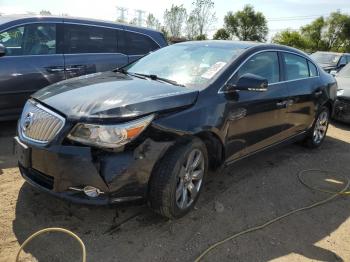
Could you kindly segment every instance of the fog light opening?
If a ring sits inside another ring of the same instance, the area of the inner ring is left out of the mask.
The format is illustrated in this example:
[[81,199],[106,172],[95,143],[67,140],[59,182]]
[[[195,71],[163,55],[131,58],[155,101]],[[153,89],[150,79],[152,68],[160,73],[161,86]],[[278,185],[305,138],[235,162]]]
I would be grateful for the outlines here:
[[99,189],[92,186],[86,186],[83,188],[83,192],[89,197],[93,198],[97,197],[101,194],[103,194],[103,192]]

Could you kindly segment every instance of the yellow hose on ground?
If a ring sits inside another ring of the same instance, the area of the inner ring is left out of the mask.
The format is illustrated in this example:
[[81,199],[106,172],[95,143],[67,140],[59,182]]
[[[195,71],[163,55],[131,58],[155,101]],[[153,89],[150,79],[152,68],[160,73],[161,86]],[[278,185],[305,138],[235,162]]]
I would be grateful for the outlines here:
[[82,261],[85,262],[86,262],[86,249],[84,244],[82,240],[74,233],[69,230],[62,228],[46,228],[36,232],[33,234],[23,242],[17,254],[16,259],[15,261],[18,262],[19,260],[19,256],[21,252],[24,248],[31,240],[40,235],[44,233],[51,232],[61,232],[67,234],[77,240],[81,247],[82,257]]
[[198,262],[204,258],[209,252],[221,245],[231,240],[248,233],[259,230],[263,229],[268,226],[280,220],[298,212],[304,211],[324,204],[330,201],[340,195],[349,195],[350,191],[347,191],[350,185],[350,181],[348,178],[344,178],[346,182],[345,186],[342,190],[338,192],[334,192],[325,190],[308,185],[302,178],[305,173],[314,171],[325,172],[329,173],[329,171],[325,171],[314,169],[307,169],[309,170],[304,170],[298,173],[298,178],[302,184],[313,190],[329,193],[333,194],[333,195],[323,200],[314,203],[308,206],[303,207],[293,210],[271,220],[261,225],[250,228],[230,236],[210,246],[197,257],[194,261]]

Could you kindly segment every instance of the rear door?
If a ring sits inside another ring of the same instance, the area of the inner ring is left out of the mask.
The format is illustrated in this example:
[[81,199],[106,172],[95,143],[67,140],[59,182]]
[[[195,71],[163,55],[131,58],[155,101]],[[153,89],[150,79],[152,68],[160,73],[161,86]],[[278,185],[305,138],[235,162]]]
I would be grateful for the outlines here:
[[227,150],[228,162],[232,161],[240,157],[244,156],[281,141],[286,138],[287,111],[286,106],[286,101],[288,98],[288,89],[281,80],[281,70],[279,57],[277,51],[264,51],[250,57],[239,69],[230,82],[234,83],[243,75],[248,73],[260,76],[268,80],[268,86],[267,91],[260,92],[256,91],[239,91],[232,97],[228,96],[227,109],[230,111],[227,113],[229,126],[227,133]]
[[306,130],[312,124],[315,117],[316,105],[322,96],[322,87],[319,80],[318,71],[315,65],[304,57],[293,53],[281,52],[285,75],[285,83],[289,90],[290,98],[289,96],[288,113],[288,132],[290,136],[292,136]]
[[66,77],[69,78],[83,75],[98,72],[108,71],[126,64],[128,61],[128,56],[120,51],[118,45],[118,41],[122,33],[122,29],[110,28],[91,25],[82,25],[65,22],[64,27],[64,52]]
[[150,37],[142,33],[125,30],[124,33],[124,37],[122,41],[120,42],[122,47],[123,47],[125,53],[128,55],[129,63],[134,61],[147,54],[160,48],[160,46]]
[[50,84],[64,79],[64,61],[57,38],[58,32],[56,23],[33,23],[22,25],[3,30],[0,34],[0,42],[6,47],[7,51],[6,55],[0,58],[0,119],[10,119],[19,115],[25,102],[32,93]]

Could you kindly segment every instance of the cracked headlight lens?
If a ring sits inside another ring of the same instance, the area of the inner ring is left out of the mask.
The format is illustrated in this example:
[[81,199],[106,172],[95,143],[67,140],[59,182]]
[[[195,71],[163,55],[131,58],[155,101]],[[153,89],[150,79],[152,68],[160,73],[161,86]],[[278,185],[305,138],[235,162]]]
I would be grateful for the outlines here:
[[136,138],[146,127],[150,124],[154,117],[154,115],[150,115],[139,119],[124,123],[113,125],[86,124],[82,123],[78,123],[72,130],[68,136],[69,139],[73,141],[79,142],[83,144],[95,146],[99,147],[112,148],[116,148],[124,145]]

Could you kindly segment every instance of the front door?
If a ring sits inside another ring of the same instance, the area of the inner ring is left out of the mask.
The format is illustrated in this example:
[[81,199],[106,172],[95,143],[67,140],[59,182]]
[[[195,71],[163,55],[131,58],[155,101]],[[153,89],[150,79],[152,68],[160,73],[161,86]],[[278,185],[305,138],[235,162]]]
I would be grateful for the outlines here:
[[236,93],[227,96],[227,101],[228,128],[226,141],[227,149],[227,163],[281,141],[287,137],[286,131],[287,129],[287,112],[288,90],[280,80],[280,66],[278,52],[266,51],[255,55],[248,59],[229,82],[234,83],[243,75],[249,73],[257,75],[267,79],[269,84],[266,91],[237,91]]
[[21,113],[24,103],[32,93],[48,85],[64,79],[64,62],[63,55],[57,51],[56,38],[56,23],[34,23],[11,28],[0,32],[0,43],[6,47],[6,55],[0,58],[0,120],[12,119]]

